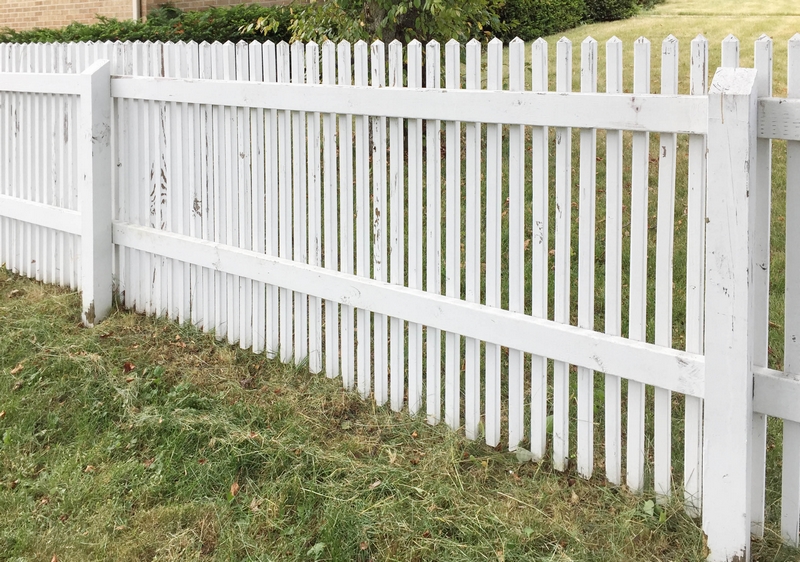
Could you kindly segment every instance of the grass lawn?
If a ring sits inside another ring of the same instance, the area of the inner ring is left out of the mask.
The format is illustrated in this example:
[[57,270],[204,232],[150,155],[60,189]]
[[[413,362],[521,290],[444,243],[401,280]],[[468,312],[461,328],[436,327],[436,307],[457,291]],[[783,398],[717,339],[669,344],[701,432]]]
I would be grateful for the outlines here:
[[[79,327],[80,295],[17,277],[0,268],[0,508],[0,560],[470,560],[702,560],[702,534],[697,523],[684,515],[679,505],[654,506],[652,498],[553,471],[548,464],[519,463],[515,455],[462,439],[442,425],[434,427],[369,403],[341,390],[340,383],[222,344],[192,328],[119,310],[93,331]],[[773,535],[759,546],[765,560],[792,560]]]

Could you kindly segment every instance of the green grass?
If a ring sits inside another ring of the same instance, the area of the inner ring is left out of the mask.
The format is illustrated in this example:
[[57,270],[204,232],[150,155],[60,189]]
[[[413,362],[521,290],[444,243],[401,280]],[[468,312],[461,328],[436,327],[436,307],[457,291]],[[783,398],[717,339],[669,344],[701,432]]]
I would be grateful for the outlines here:
[[[442,425],[435,427],[373,405],[341,389],[338,382],[228,346],[192,328],[119,310],[94,330],[79,327],[80,295],[26,280],[0,269],[0,511],[0,560],[228,560],[701,560],[702,534],[676,503],[654,508],[649,495],[635,496],[596,479],[589,481],[553,471],[547,462],[519,464],[514,454],[466,441]],[[789,560],[773,536],[762,545],[765,560]]]

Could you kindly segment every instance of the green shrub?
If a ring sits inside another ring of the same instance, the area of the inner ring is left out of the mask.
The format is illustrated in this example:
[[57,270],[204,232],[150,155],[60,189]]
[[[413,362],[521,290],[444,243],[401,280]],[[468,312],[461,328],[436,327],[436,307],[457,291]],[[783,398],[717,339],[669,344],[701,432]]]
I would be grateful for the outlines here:
[[[185,12],[167,5],[151,11],[146,21],[120,20],[100,16],[96,24],[73,23],[61,29],[48,29],[40,28],[19,32],[9,29],[0,29],[0,42],[32,43],[43,42],[125,41],[212,41],[267,40],[279,41],[290,39],[289,27],[292,15],[287,7],[266,7],[258,5],[246,5],[217,8],[194,12]],[[267,33],[259,33],[251,26],[247,26],[260,18],[270,23],[265,26]]]
[[326,0],[294,8],[295,16],[291,25],[293,39],[306,41],[310,40],[321,41],[327,39],[337,41],[345,39],[349,41],[382,39],[386,44],[396,39],[406,43],[416,39],[424,43],[434,39],[443,42],[453,39],[464,41],[478,37],[482,38],[486,36],[485,30],[497,24],[496,5],[500,0],[462,0],[455,2],[448,0]]
[[585,0],[506,0],[505,4],[499,11],[499,19],[501,23],[493,30],[497,36],[507,41],[517,37],[527,41],[575,27],[585,20],[586,9]]
[[635,14],[638,8],[636,0],[584,0],[586,7],[586,22],[602,22],[619,20],[628,18]]

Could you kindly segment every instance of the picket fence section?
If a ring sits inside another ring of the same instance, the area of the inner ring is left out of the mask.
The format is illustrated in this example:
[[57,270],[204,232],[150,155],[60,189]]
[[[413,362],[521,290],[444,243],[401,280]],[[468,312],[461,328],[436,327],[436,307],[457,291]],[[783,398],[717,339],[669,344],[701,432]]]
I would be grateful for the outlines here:
[[[535,460],[550,455],[556,469],[566,470],[573,457],[580,475],[591,477],[599,461],[609,481],[640,491],[651,485],[660,499],[682,489],[689,513],[703,516],[712,561],[749,551],[749,533],[763,534],[765,517],[766,417],[784,419],[781,531],[786,542],[797,545],[800,500],[800,351],[795,337],[800,309],[800,199],[800,102],[771,98],[772,41],[764,36],[755,45],[756,72],[738,68],[739,42],[731,36],[723,42],[722,66],[709,93],[708,42],[700,36],[691,42],[689,95],[679,95],[678,42],[672,35],[661,43],[660,93],[652,94],[651,43],[642,37],[633,44],[632,92],[624,93],[623,44],[615,37],[605,45],[605,93],[598,93],[599,46],[591,37],[580,44],[580,86],[573,86],[573,45],[564,38],[556,44],[555,91],[550,91],[548,44],[540,39],[530,46],[530,73],[523,41],[509,43],[505,72],[503,43],[385,44],[111,43],[0,46],[0,262],[23,275],[84,290],[84,320],[91,325],[109,309],[112,271],[117,296],[129,308],[194,324],[246,349],[309,365],[375,401],[459,429],[492,445],[527,446]],[[772,137],[787,140],[785,359],[782,371],[767,368]],[[788,98],[800,97],[800,35],[790,40]],[[684,450],[675,452],[672,424],[676,409],[673,393],[683,394]],[[685,280],[674,284],[676,236],[685,240]],[[604,162],[604,191],[597,190],[598,162]],[[686,332],[677,336],[673,325],[682,317]],[[683,464],[683,476],[672,473],[676,459]],[[686,215],[676,223],[676,199]]]

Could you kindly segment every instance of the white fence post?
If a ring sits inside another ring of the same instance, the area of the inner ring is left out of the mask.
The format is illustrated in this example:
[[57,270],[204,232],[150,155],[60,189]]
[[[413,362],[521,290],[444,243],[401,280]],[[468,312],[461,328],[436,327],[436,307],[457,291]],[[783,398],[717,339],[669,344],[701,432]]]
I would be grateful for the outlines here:
[[708,97],[708,190],[706,223],[706,290],[704,460],[703,487],[703,529],[707,537],[708,561],[744,562],[749,559],[750,543],[751,447],[752,392],[752,266],[754,219],[754,198],[749,197],[749,190],[755,187],[757,106],[756,71],[752,69],[719,68],[716,73]]
[[110,83],[110,63],[105,59],[96,62],[82,73],[85,81],[80,97],[79,147],[78,151],[79,191],[82,226],[81,238],[82,262],[82,322],[90,328],[105,318],[110,313],[112,297],[112,209],[110,108],[111,104]]

